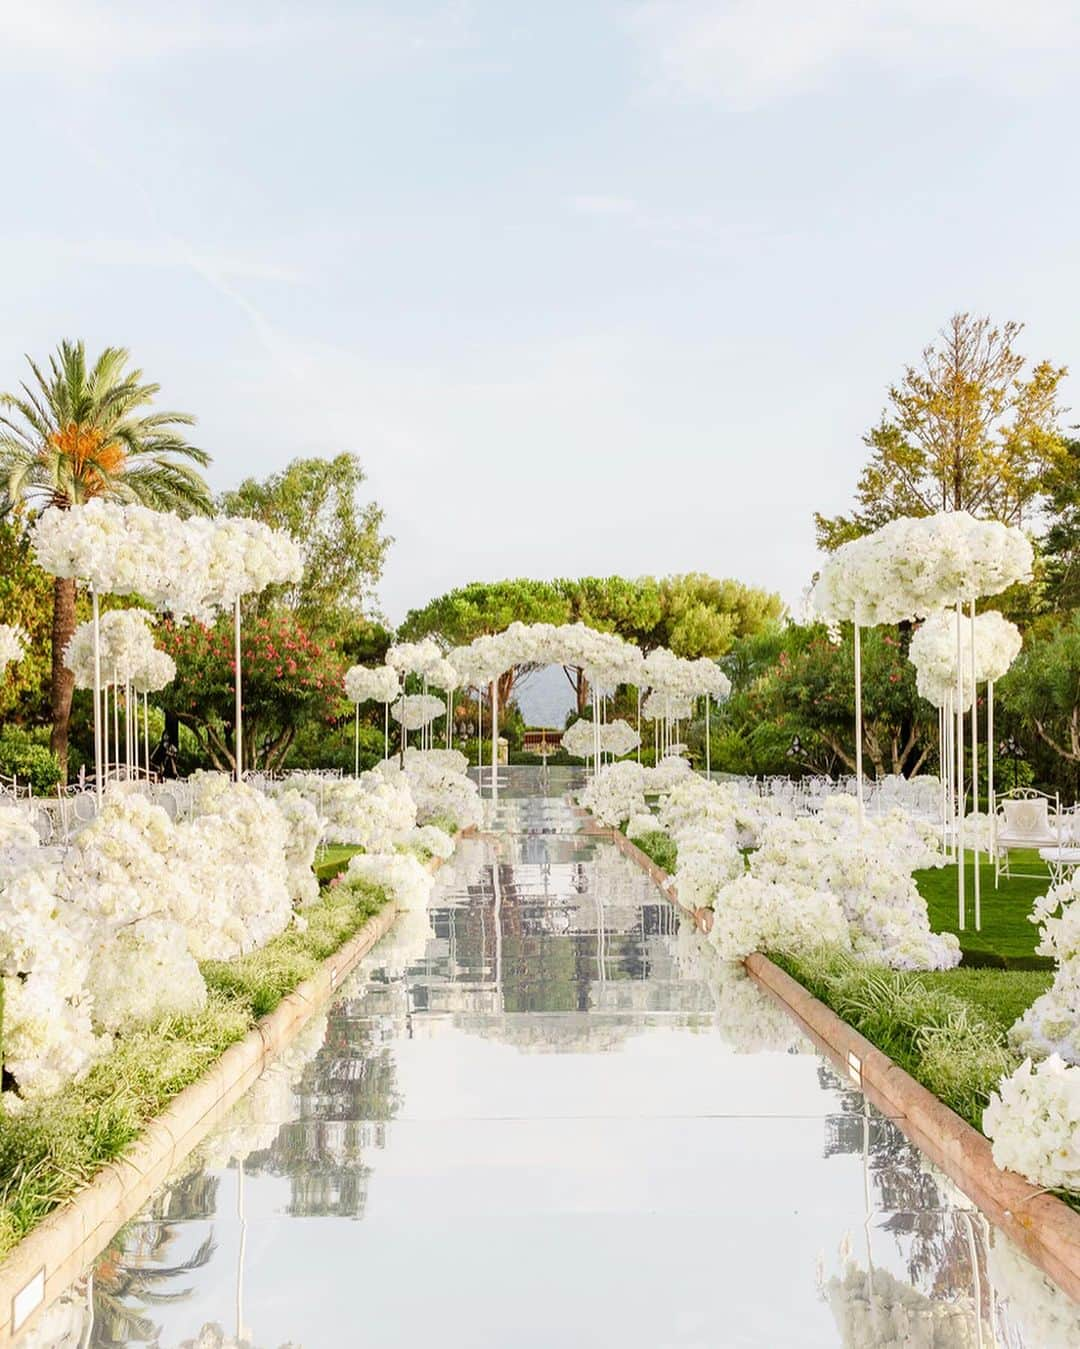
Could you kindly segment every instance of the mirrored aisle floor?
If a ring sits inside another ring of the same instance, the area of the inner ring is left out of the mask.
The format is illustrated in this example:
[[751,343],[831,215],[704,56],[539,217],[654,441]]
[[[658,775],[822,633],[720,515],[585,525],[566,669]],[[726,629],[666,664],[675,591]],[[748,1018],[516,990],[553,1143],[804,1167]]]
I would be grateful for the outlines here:
[[53,1311],[34,1344],[194,1346],[578,1346],[1045,1346],[1080,1343],[1077,1310],[1004,1241],[947,1181],[817,1055],[784,1015],[741,973],[714,963],[649,880],[608,843],[585,836],[562,796],[568,776],[508,773],[495,836],[466,843],[440,876],[429,913],[407,915],[210,1140]]

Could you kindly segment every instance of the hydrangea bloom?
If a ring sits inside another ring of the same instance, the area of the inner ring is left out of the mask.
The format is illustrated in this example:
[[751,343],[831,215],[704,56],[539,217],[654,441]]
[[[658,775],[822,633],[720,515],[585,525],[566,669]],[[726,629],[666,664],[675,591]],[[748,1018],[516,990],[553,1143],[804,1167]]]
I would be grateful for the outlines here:
[[426,907],[434,882],[434,876],[410,853],[390,854],[358,854],[350,859],[345,875],[346,881],[356,880],[384,888],[393,898],[398,907],[405,910],[422,910]]
[[[644,794],[646,771],[634,761],[625,761],[606,766],[594,776],[578,797],[580,804],[590,811],[599,822],[610,827],[618,827],[630,817],[648,811]],[[575,725],[589,725],[591,734],[591,724],[579,722]]]
[[1059,1055],[1053,1054],[1035,1067],[1028,1057],[1012,1075],[1002,1080],[983,1113],[983,1130],[993,1142],[993,1159],[998,1166],[1014,1170],[1036,1185],[1080,1191],[1080,1067],[1066,1063]]
[[477,786],[464,773],[465,757],[455,750],[423,750],[410,749],[404,754],[404,771],[397,756],[378,764],[373,772],[387,784],[400,790],[403,784],[415,803],[416,823],[423,824],[435,822],[455,831],[481,824],[482,810]]
[[[912,636],[908,654],[916,669],[918,692],[935,706],[942,707],[957,691],[957,634],[955,609],[931,614]],[[977,615],[975,623],[975,683],[979,684],[1000,679],[1010,667],[1021,649],[1022,641],[1019,629],[995,610]],[[964,711],[970,708],[973,695],[971,674],[972,670],[971,627],[969,618],[962,617],[960,625],[961,677]]]
[[115,1032],[156,1021],[165,1016],[193,1015],[204,1007],[208,996],[205,982],[189,947],[184,928],[168,918],[150,918],[112,931],[102,928],[92,948],[86,986],[92,998],[93,1024],[98,1031]]
[[845,947],[850,945],[849,927],[842,909],[835,896],[803,885],[767,882],[747,873],[719,889],[715,897],[712,926],[708,938],[723,960],[742,960],[753,952],[797,953],[820,943],[832,943]]
[[26,637],[24,631],[18,626],[6,624],[0,624],[0,676],[4,673],[8,665],[20,661],[24,654]]
[[1057,965],[1052,986],[1030,1006],[1010,1030],[1010,1041],[1023,1053],[1040,1057],[1053,1052],[1071,1063],[1080,1064],[1080,878],[1073,874],[1035,902],[1030,920],[1042,925],[1037,953],[1056,959]]

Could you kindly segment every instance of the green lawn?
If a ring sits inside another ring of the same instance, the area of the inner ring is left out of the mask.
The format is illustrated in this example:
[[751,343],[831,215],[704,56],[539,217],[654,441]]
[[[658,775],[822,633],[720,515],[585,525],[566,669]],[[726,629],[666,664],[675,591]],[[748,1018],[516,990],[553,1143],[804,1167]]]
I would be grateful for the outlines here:
[[1000,1029],[1006,1031],[1015,1021],[1052,983],[1053,970],[1025,970],[990,968],[970,968],[962,966],[950,971],[922,973],[917,977],[928,987],[944,990],[963,1000]]
[[974,868],[969,861],[966,866],[966,922],[963,932],[958,927],[956,865],[914,873],[919,890],[927,901],[931,925],[934,930],[954,932],[959,937],[966,964],[995,964],[1010,968],[1050,968],[1051,962],[1035,955],[1039,928],[1028,920],[1034,900],[1049,889],[1049,874],[1035,852],[1013,854],[1013,866],[1027,872],[1041,871],[1042,878],[1022,877],[1001,881],[999,889],[995,890],[993,864],[981,864],[981,930],[975,931],[973,901]]
[[314,868],[316,876],[321,883],[328,881],[345,869],[350,858],[364,849],[347,845],[331,845],[321,850],[316,859],[316,863]]

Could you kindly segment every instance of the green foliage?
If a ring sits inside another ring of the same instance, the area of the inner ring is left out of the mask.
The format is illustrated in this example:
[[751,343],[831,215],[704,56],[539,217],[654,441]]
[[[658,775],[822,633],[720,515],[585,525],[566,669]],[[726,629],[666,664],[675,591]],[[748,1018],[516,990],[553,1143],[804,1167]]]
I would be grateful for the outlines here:
[[201,1077],[219,1056],[250,1029],[251,1019],[246,1009],[219,995],[211,995],[206,1009],[192,1017],[167,1019],[150,1028],[124,1036],[115,1049],[79,1082],[71,1084],[49,1100],[29,1106],[18,1114],[0,1113],[0,1256],[6,1252],[44,1217],[88,1182],[101,1167],[116,1159],[178,1092]]
[[[982,1112],[991,1091],[1020,1062],[1007,1045],[1006,1032],[998,1016],[987,1016],[977,1000],[966,1000],[964,983],[948,984],[947,976],[931,984],[926,977],[861,964],[839,948],[824,946],[796,957],[772,958],[845,1020],[970,1123],[980,1129]],[[1004,972],[994,972],[995,979],[1006,980],[1016,977]]]
[[1027,360],[1013,348],[1024,326],[1010,321],[996,328],[989,319],[955,314],[932,345],[923,350],[920,366],[907,366],[899,382],[888,389],[889,408],[864,440],[872,455],[858,482],[854,514],[830,519],[816,514],[819,547],[831,550],[851,538],[872,531],[893,518],[964,509],[977,516],[1015,524],[1030,516],[1046,492],[1046,474],[1063,454],[1056,395],[1067,370],[1042,360],[1026,371]]
[[304,558],[304,577],[293,586],[271,588],[259,602],[263,612],[284,603],[309,627],[336,629],[344,618],[347,622],[370,606],[392,539],[381,532],[386,514],[375,502],[360,503],[359,492],[367,477],[356,454],[342,452],[332,458],[299,458],[263,480],[246,479],[234,490],[221,495],[218,505],[226,514],[252,517],[289,532],[300,545]]
[[[325,726],[346,717],[348,709],[342,690],[343,664],[332,639],[325,642],[314,641],[288,610],[280,610],[272,615],[250,616],[243,625],[242,638],[245,767],[281,767],[300,727],[307,721],[321,721]],[[158,696],[161,703],[191,729],[214,765],[227,771],[233,769],[234,675],[232,615],[222,615],[212,628],[194,622],[179,627],[166,621],[160,635],[161,644],[177,661],[176,679]]]
[[151,1027],[126,1034],[107,1057],[93,1067],[83,1080],[68,1085],[57,1095],[14,1114],[0,1113],[0,1258],[42,1219],[91,1180],[99,1168],[116,1159],[175,1095],[202,1076],[229,1046],[239,1040],[324,960],[350,938],[387,902],[386,892],[364,884],[330,887],[304,911],[306,931],[292,927],[259,950],[232,962],[207,962],[202,967],[210,992],[207,1007],[195,1016],[166,1018]]
[[1073,611],[1063,622],[1029,633],[1023,650],[1001,685],[1002,696],[1010,710],[1019,717],[1025,728],[1032,733],[1058,757],[1072,764],[1080,763],[1080,611]]
[[[781,630],[768,629],[737,643],[722,664],[732,680],[732,697],[713,722],[712,765],[718,771],[750,773],[842,772],[855,770],[853,633],[847,628],[838,644],[831,639],[823,625],[789,625]],[[863,633],[862,649],[864,733],[863,751],[866,770],[877,774],[917,771],[926,763],[936,741],[936,713],[916,694],[914,669],[906,655],[906,635],[894,628],[879,627]],[[796,736],[802,745],[795,758],[787,754]]]
[[677,844],[665,831],[658,829],[635,838],[632,841],[637,848],[648,856],[656,865],[669,874],[674,874],[677,864]]
[[25,654],[19,662],[8,667],[0,681],[0,719],[45,722],[49,715],[48,683],[50,674],[53,581],[33,560],[22,514],[0,519],[0,622],[20,627],[26,633]]
[[53,793],[60,778],[60,768],[56,757],[48,747],[48,731],[43,728],[31,732],[12,723],[0,729],[0,774],[17,777],[20,783],[29,783],[36,795],[43,796]]

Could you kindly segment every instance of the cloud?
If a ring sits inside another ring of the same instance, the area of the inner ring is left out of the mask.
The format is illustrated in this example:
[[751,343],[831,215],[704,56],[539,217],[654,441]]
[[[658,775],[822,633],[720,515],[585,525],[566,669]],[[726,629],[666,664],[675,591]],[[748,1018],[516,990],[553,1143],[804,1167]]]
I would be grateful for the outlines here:
[[952,0],[813,0],[647,0],[633,9],[628,25],[655,86],[682,96],[747,104],[809,92],[832,82],[840,70],[878,71],[902,81],[955,80],[1019,91],[1071,76],[1080,42],[1080,8],[1070,0]]
[[260,5],[197,3],[186,7],[129,0],[34,0],[0,5],[0,69],[13,73],[80,74],[95,80],[105,71],[142,65],[207,51],[246,51],[270,46],[288,50],[315,43],[327,54],[346,54],[350,60],[384,61],[388,55],[461,45],[468,29],[468,11],[455,4],[444,4],[428,18],[412,18],[392,13],[336,11],[309,4],[270,14]]

